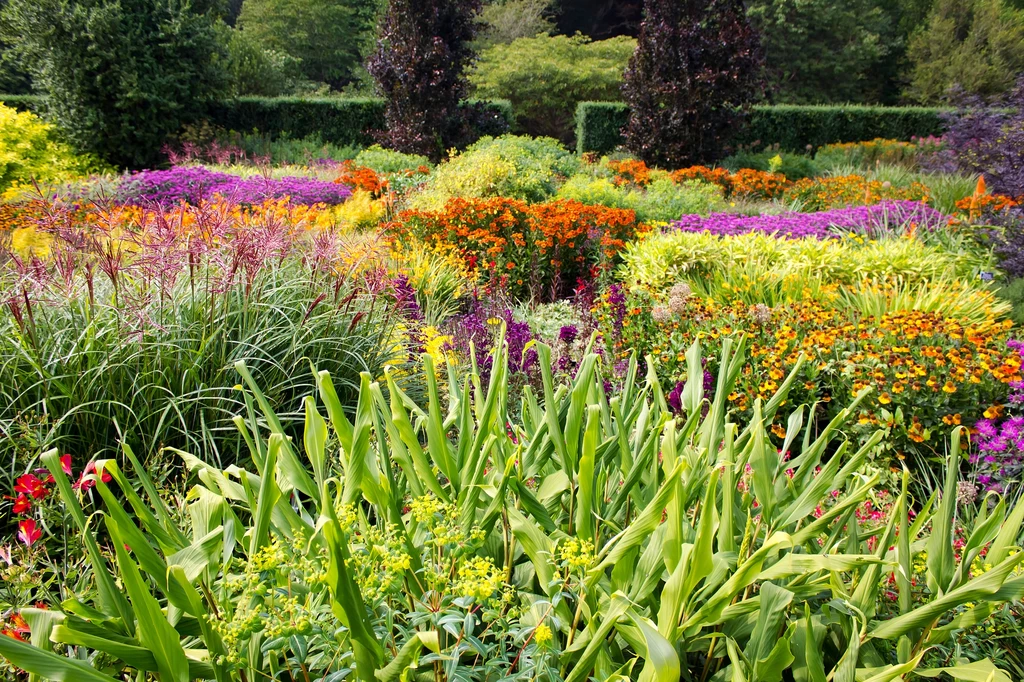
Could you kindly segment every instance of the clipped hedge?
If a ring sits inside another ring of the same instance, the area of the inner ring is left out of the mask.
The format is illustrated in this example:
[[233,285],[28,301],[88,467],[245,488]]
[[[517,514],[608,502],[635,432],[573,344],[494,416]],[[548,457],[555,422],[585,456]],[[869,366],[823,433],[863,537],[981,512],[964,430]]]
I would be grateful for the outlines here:
[[[302,139],[317,133],[323,141],[342,146],[348,145],[365,146],[374,143],[370,132],[384,128],[384,100],[369,98],[356,98],[240,97],[216,103],[210,110],[209,119],[214,125],[243,133],[257,131],[275,136],[285,135],[293,139]],[[512,105],[506,100],[482,102],[485,112],[497,116],[483,116],[478,123],[480,135],[494,135],[504,133],[513,120]],[[0,95],[0,101],[14,109],[41,112],[45,104],[44,97],[33,95]],[[473,99],[467,104],[477,104]]]
[[16,95],[0,94],[0,103],[19,111],[29,111],[35,113],[41,112],[45,103],[44,97],[37,95]]
[[581,154],[589,152],[607,153],[623,142],[621,130],[628,122],[629,110],[625,103],[584,101],[578,104],[576,112],[576,130],[577,152]]
[[[771,105],[754,107],[746,124],[734,139],[734,144],[779,144],[781,148],[794,151],[804,151],[808,145],[815,147],[838,142],[854,142],[879,138],[907,140],[914,136],[940,135],[943,131],[942,109],[919,107],[879,107],[855,105],[832,106]],[[628,119],[628,106],[618,102],[581,102],[577,109],[577,151],[607,153],[622,143],[621,129]]]

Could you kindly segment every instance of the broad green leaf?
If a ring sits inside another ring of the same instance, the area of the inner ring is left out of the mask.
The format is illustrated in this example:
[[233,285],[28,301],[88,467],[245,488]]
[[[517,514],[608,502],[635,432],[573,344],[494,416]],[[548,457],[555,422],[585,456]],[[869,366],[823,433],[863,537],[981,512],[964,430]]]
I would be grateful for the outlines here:
[[0,636],[0,654],[14,666],[52,682],[113,682],[118,679],[105,675],[83,662],[67,658],[10,637]]

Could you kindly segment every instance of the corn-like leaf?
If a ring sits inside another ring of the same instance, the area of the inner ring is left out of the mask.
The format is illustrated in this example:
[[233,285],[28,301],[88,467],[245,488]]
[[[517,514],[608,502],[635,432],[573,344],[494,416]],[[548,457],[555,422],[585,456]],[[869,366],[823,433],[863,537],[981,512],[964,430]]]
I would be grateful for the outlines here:
[[113,682],[117,679],[103,674],[85,663],[67,658],[10,637],[0,637],[0,654],[14,666],[52,682]]

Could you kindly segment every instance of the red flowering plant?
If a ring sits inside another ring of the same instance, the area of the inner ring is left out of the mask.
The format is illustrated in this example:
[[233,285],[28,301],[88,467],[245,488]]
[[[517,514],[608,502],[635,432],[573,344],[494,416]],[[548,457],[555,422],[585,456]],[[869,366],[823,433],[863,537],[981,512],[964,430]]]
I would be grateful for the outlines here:
[[634,211],[586,205],[571,199],[535,204],[499,197],[484,199],[454,198],[441,211],[405,211],[385,227],[386,234],[396,243],[418,240],[439,251],[460,253],[471,270],[479,272],[489,284],[508,290],[514,296],[552,301],[571,291],[580,278],[607,271],[626,242],[647,229],[638,222]]

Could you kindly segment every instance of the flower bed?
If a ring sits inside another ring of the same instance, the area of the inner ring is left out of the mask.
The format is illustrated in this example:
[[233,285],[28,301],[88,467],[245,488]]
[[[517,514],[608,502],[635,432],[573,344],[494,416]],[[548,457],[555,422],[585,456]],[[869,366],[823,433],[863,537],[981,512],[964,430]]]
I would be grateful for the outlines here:
[[310,205],[319,203],[333,205],[343,203],[352,193],[346,185],[304,177],[286,177],[279,179],[258,176],[244,177],[210,170],[201,166],[178,166],[167,170],[147,170],[125,176],[117,187],[117,199],[132,206],[154,204],[169,206],[183,201],[195,204],[219,194],[240,203],[260,203],[267,199],[289,198],[292,203]]

